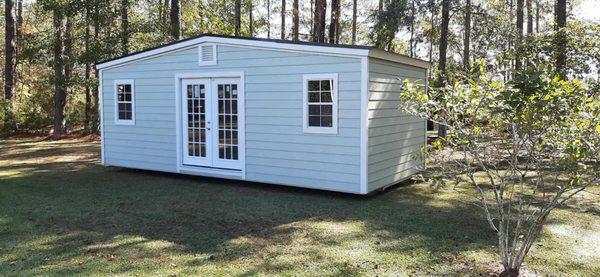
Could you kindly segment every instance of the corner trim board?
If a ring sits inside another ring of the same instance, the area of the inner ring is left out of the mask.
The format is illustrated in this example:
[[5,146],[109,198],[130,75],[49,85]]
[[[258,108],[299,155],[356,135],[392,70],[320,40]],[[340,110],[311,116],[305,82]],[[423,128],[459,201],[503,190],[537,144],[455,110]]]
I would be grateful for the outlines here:
[[101,163],[102,165],[106,165],[105,149],[105,132],[104,134],[105,129],[103,109],[103,105],[104,101],[103,96],[104,98],[103,89],[103,70],[98,70],[99,79],[98,92],[98,102],[99,110],[98,110],[100,121],[100,131],[101,149],[100,153],[101,157]]
[[361,117],[361,124],[360,128],[361,132],[360,139],[360,194],[368,194],[368,113],[369,91],[369,57],[362,57],[361,60]]

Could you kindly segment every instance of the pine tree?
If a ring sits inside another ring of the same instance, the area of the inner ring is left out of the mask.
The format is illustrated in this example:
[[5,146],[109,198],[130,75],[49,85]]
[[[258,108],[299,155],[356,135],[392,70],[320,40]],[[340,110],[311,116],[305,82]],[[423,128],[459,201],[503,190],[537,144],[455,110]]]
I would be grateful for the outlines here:
[[314,24],[312,37],[312,41],[314,42],[325,43],[325,30],[326,0],[317,0],[315,1]]

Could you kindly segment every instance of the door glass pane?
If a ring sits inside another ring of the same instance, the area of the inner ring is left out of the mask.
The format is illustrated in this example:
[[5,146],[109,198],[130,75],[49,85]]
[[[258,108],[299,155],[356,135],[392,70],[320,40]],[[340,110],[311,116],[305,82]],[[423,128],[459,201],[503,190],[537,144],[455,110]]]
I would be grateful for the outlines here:
[[186,88],[187,104],[188,148],[188,156],[195,157],[206,157],[206,126],[205,122],[206,114],[205,105],[206,101],[205,88],[204,84],[189,84]]
[[218,144],[219,150],[219,158],[227,160],[238,160],[238,125],[237,121],[238,109],[237,104],[238,88],[237,84],[218,84],[218,116],[219,120],[218,124],[219,132],[218,131],[219,137]]

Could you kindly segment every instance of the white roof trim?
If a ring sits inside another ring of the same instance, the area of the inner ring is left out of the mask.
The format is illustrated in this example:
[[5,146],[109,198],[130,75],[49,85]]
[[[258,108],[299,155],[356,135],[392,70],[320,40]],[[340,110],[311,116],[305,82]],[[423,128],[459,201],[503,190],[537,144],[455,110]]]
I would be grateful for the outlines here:
[[292,51],[320,53],[322,54],[335,55],[358,57],[372,57],[406,64],[424,68],[429,68],[429,63],[421,60],[415,59],[405,56],[376,49],[324,46],[316,45],[298,44],[275,41],[267,41],[239,38],[214,36],[206,35],[193,39],[185,40],[180,42],[131,55],[97,64],[96,68],[100,70],[111,67],[170,52],[204,43],[209,43],[270,49]]
[[389,52],[379,49],[371,49],[368,56],[374,58],[381,59],[413,66],[425,69],[430,69],[430,63],[426,61],[409,57],[404,55]]

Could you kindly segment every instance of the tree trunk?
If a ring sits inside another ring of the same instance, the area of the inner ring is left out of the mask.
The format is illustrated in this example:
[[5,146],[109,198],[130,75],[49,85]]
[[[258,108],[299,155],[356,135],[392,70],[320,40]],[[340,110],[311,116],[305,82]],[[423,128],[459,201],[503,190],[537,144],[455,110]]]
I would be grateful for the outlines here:
[[17,85],[19,78],[19,72],[17,69],[20,62],[20,58],[21,58],[20,54],[23,47],[23,37],[22,33],[23,29],[23,0],[17,0],[16,19],[15,34],[15,58],[14,69],[13,86],[15,87],[14,92],[16,96],[17,90]]
[[54,122],[53,139],[59,139],[65,133],[65,121],[64,110],[66,103],[66,93],[64,87],[64,65],[62,57],[62,40],[63,42],[62,31],[63,26],[62,19],[62,15],[57,8],[53,12],[53,22],[54,32],[53,51],[54,59],[53,63],[54,69],[54,84],[55,88],[54,99],[55,108],[54,115]]
[[536,25],[536,33],[539,33],[539,25],[540,9],[540,0],[536,0],[536,19],[535,17]]
[[[444,86],[447,80],[446,67],[448,36],[450,4],[450,0],[442,0],[442,20],[440,37],[439,52],[439,57],[438,68],[440,75],[438,82],[438,86]],[[438,128],[438,137],[442,138],[446,136],[446,125],[440,124]]]
[[520,55],[523,39],[523,28],[524,14],[523,12],[524,0],[517,0],[516,18],[517,40],[515,46],[516,44],[515,59],[515,69],[516,71],[520,70],[522,64],[521,63],[521,53]]
[[[168,30],[169,29],[170,30],[170,6],[169,1],[172,1],[170,0],[164,0],[163,4],[162,2],[164,13],[163,11],[163,16],[162,18],[164,26],[169,26]],[[168,32],[170,33],[170,31]]]
[[235,5],[235,9],[234,28],[234,34],[235,36],[239,36],[241,35],[240,31],[241,27],[241,0],[236,0]]
[[[430,25],[432,29],[432,36],[429,40],[429,61],[432,65],[433,63],[433,49],[434,45],[433,44],[433,40],[435,24],[435,14],[436,14],[435,10],[435,6],[434,2],[431,0],[428,4],[430,9]],[[428,70],[430,75],[430,78],[433,71],[433,70]]]
[[470,71],[470,42],[471,20],[471,0],[466,0],[464,26],[464,38],[463,43],[464,47],[463,52],[463,64],[466,74],[469,75]]
[[14,2],[11,0],[5,0],[5,60],[4,77],[5,75],[4,84],[4,93],[5,99],[12,101],[14,96],[14,80],[15,48],[15,31],[14,8]]
[[64,78],[63,89],[65,97],[64,101],[66,106],[66,97],[72,89],[71,90],[72,83],[72,79],[75,57],[74,59],[73,44],[74,44],[73,37],[73,14],[66,17],[66,22],[64,36]]
[[281,17],[281,39],[284,40],[285,38],[285,31],[286,7],[286,0],[282,0]]
[[293,41],[298,41],[299,39],[299,5],[298,0],[294,0],[293,3]]
[[352,37],[351,44],[354,45],[356,44],[357,26],[357,0],[353,0],[353,6],[352,25]]
[[314,0],[310,0],[310,36],[312,37],[314,33]]
[[179,0],[171,0],[170,19],[170,27],[171,35],[173,40],[179,40],[180,38],[180,13]]
[[122,0],[121,3],[121,39],[122,55],[125,55],[129,53],[129,37],[128,22],[128,18],[129,0]]
[[339,31],[339,24],[340,4],[340,0],[332,0],[331,5],[331,17],[330,21],[329,38],[329,43],[332,44],[336,44],[338,43]]
[[519,270],[515,269],[507,269],[503,271],[497,276],[502,277],[518,277],[519,275]]
[[251,0],[249,3],[249,36],[252,37],[254,36],[254,30],[253,13],[253,4]]
[[23,0],[17,0],[16,22],[16,37],[17,45],[22,38],[23,20]]
[[267,0],[267,34],[267,38],[271,38],[271,26],[270,22],[271,16],[271,11],[270,0]]
[[312,37],[313,42],[325,43],[325,26],[326,0],[316,0],[315,2],[314,25],[313,30],[314,28],[313,39]]
[[411,8],[410,27],[410,38],[409,42],[410,46],[410,55],[411,57],[415,57],[415,41],[414,37],[415,31],[415,17],[416,13],[415,8],[415,1],[417,0],[411,0]]
[[526,0],[527,19],[527,27],[526,31],[528,35],[531,35],[533,32],[533,23],[532,4],[532,0]]
[[381,13],[383,12],[383,0],[379,0],[378,7],[378,12]]
[[[99,126],[100,121],[99,100],[99,86],[97,85],[92,89],[93,95],[93,105],[92,109],[93,113],[92,112],[91,131],[94,133],[99,134],[100,129]],[[99,42],[100,24],[100,16],[99,11],[98,2],[95,2],[94,7],[94,31],[93,42]],[[99,81],[99,70],[94,70],[95,79]],[[168,3],[168,0],[165,0],[165,3]]]
[[447,53],[448,39],[449,18],[450,6],[450,0],[442,0],[442,20],[440,33],[439,52],[438,70],[440,71],[441,77],[440,81],[444,81],[445,83]]
[[[84,75],[85,83],[85,97],[84,120],[84,129],[87,134],[92,132],[90,124],[91,118],[91,95],[90,84],[91,64],[88,57],[85,61],[85,71]],[[90,22],[89,9],[86,9],[85,16],[85,21],[86,27],[85,25],[84,44],[84,50],[87,57],[90,53],[90,46],[89,48],[90,40]]]
[[563,78],[567,77],[566,76],[566,46],[567,40],[565,31],[567,16],[567,0],[557,0],[555,8],[555,16],[556,20],[555,33],[555,41],[556,57],[555,66],[559,75]]

